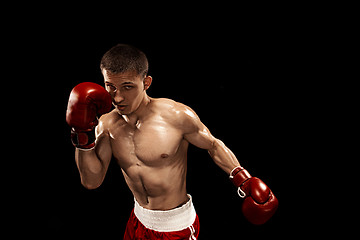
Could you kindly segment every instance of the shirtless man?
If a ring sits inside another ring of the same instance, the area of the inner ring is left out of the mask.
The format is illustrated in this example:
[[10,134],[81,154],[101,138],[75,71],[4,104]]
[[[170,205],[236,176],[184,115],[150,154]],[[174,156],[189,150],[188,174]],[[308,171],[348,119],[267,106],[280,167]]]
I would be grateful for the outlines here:
[[[197,216],[190,196],[186,192],[187,151],[189,143],[208,151],[214,161],[230,178],[237,188],[239,196],[245,199],[242,206],[243,215],[253,224],[263,224],[275,213],[278,203],[277,199],[268,187],[259,179],[251,176],[245,169],[241,167],[235,155],[218,139],[214,137],[192,109],[187,106],[169,99],[162,98],[158,99],[149,97],[146,92],[152,82],[152,77],[148,75],[148,62],[145,54],[136,48],[128,45],[118,44],[105,53],[101,61],[100,67],[104,78],[105,89],[99,85],[87,82],[77,85],[71,92],[68,105],[66,120],[72,128],[72,141],[75,147],[75,160],[80,173],[81,183],[90,190],[99,187],[103,181],[112,157],[114,157],[121,168],[127,184],[134,195],[135,206],[126,227],[124,239],[197,239],[199,232],[199,220]],[[112,104],[115,108],[110,112]]]

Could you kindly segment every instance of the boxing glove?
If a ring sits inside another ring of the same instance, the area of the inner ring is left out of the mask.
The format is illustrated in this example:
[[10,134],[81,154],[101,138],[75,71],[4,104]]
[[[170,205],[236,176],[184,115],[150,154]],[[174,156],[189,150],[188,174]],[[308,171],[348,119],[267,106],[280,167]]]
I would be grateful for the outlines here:
[[103,115],[111,110],[112,102],[110,94],[101,86],[95,83],[89,82],[85,82],[79,84],[72,89],[69,99],[66,114],[66,120],[70,127],[72,127],[71,132],[71,139],[74,146],[78,148],[87,149],[92,149],[95,145],[95,127],[98,123],[97,117]]
[[261,180],[259,178],[253,177],[242,167],[235,167],[230,174],[230,179],[233,183],[238,189],[238,193],[240,197],[244,198],[244,201],[242,205],[242,210],[243,214],[247,220],[253,224],[258,225],[264,224],[266,222],[273,216],[276,211],[278,207],[278,200],[267,185]]

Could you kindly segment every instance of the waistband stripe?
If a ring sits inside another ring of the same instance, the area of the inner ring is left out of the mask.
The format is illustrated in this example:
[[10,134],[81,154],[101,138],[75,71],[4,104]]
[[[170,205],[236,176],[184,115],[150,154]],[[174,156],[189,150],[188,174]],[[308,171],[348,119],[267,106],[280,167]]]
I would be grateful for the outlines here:
[[189,227],[195,222],[196,216],[196,212],[192,202],[192,198],[188,193],[189,199],[190,197],[189,201],[180,207],[173,209],[165,211],[157,210],[151,210],[143,208],[139,204],[135,198],[135,204],[134,211],[135,215],[142,224],[147,228],[156,231],[163,232],[167,232],[180,231]]

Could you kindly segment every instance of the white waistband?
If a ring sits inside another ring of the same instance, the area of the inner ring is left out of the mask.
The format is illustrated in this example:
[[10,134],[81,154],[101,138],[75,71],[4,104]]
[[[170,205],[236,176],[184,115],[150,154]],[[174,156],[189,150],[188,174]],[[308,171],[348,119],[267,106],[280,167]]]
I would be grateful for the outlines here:
[[168,232],[179,231],[187,228],[191,226],[194,222],[196,218],[196,214],[195,209],[192,202],[192,198],[188,193],[189,199],[190,197],[189,201],[180,207],[173,209],[165,211],[159,210],[151,210],[143,208],[139,204],[135,198],[135,203],[134,212],[139,221],[147,228],[153,230],[161,232]]

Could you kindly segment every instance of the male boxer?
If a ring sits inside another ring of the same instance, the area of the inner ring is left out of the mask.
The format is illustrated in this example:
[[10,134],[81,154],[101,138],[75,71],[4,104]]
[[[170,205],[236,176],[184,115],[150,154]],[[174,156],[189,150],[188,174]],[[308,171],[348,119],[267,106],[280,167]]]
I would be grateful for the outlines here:
[[[223,142],[214,137],[192,109],[182,104],[169,99],[149,97],[146,92],[152,82],[152,77],[148,75],[148,62],[145,54],[136,48],[128,45],[118,44],[105,53],[101,61],[100,68],[104,77],[105,89],[99,85],[87,82],[77,85],[71,92],[68,105],[66,120],[72,128],[72,141],[75,147],[75,158],[80,174],[82,184],[90,190],[99,187],[103,181],[113,155],[120,167],[127,184],[134,195],[135,205],[125,230],[124,239],[197,239],[199,234],[199,220],[194,208],[191,197],[186,190],[187,152],[189,143],[208,151],[214,161],[230,178],[237,188],[240,197],[245,198],[242,207],[243,214],[252,224],[263,224],[276,212],[278,201],[266,184],[259,179],[251,176],[239,163],[232,151],[225,146]],[[198,177],[211,178],[203,171]],[[116,108],[110,112],[112,105]]]

